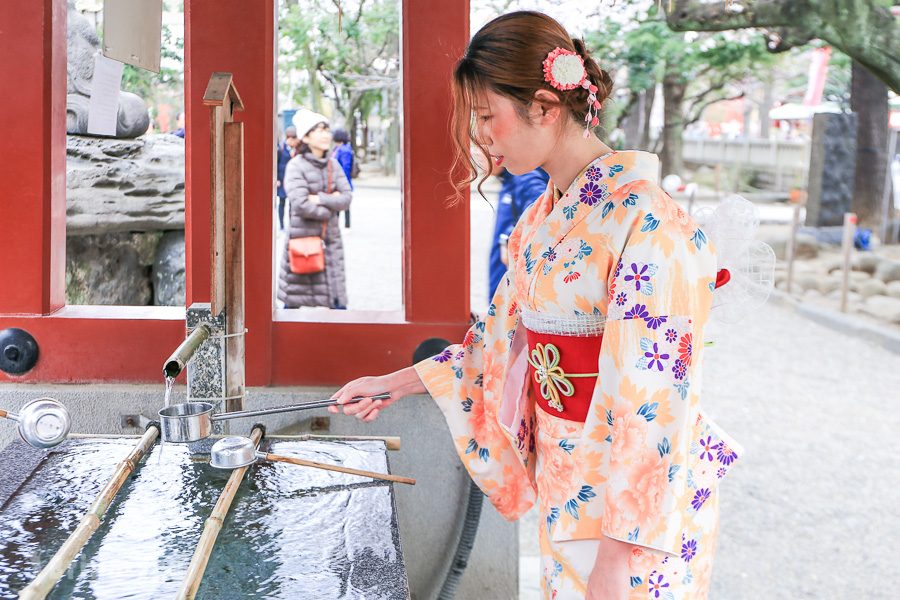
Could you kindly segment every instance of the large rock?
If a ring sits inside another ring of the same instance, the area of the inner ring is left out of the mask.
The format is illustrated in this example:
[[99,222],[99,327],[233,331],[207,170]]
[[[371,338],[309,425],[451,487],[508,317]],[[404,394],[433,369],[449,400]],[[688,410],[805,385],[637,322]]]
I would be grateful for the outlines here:
[[117,232],[184,229],[184,139],[173,135],[155,134],[132,140],[109,139],[81,136],[67,136],[67,234],[72,235],[97,234]]
[[842,285],[842,277],[833,275],[821,277],[818,282],[818,290],[822,293],[827,295],[829,293],[835,290],[839,290]]
[[[95,54],[99,51],[100,43],[93,24],[76,9],[73,1],[69,0],[67,16],[67,73],[66,124],[67,134],[87,134],[90,98],[93,81]],[[120,90],[118,100],[118,110],[115,138],[134,138],[147,132],[150,121],[148,109],[144,101],[138,95]]]
[[889,260],[882,260],[879,264],[875,272],[875,277],[886,283],[889,283],[895,281],[900,281],[900,262]]
[[184,231],[173,231],[164,233],[157,248],[153,268],[154,296],[154,305],[184,306],[186,282],[185,271],[185,240]]
[[151,267],[160,236],[158,233],[116,233],[94,236],[72,236],[67,238],[66,293],[68,304],[114,305],[151,305],[153,298],[151,279]]
[[887,291],[887,295],[894,298],[900,299],[900,281],[894,281],[887,284],[886,287]]
[[879,295],[867,298],[860,308],[860,311],[882,320],[897,324],[900,324],[900,299]]
[[877,279],[870,279],[859,284],[858,291],[862,297],[866,298],[878,295],[886,295],[887,291],[887,288],[885,283]]
[[878,266],[882,260],[878,255],[868,252],[864,253],[860,253],[853,257],[851,263],[853,269],[871,274],[874,274]]
[[[798,233],[796,238],[795,255],[795,259],[814,259],[819,255],[820,243],[813,235],[805,233]],[[789,238],[784,235],[779,236],[771,236],[764,240],[767,244],[771,246],[778,260],[787,260]]]

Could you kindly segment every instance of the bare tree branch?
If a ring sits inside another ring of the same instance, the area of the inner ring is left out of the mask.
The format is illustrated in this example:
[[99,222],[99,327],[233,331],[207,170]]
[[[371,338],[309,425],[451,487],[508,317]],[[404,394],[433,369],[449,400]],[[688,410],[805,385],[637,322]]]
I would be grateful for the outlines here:
[[713,104],[725,101],[735,100],[743,98],[746,95],[742,92],[733,96],[716,98],[708,101],[702,104],[696,108],[692,107],[691,112],[692,114],[684,121],[684,125],[687,126],[699,121],[705,109]]

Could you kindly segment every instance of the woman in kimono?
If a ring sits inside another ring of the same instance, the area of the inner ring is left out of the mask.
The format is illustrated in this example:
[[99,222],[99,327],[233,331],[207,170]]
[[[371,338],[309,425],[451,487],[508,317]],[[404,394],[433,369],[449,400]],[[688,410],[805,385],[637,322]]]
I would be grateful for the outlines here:
[[[509,239],[510,267],[483,320],[476,322],[460,343],[431,358],[395,373],[351,381],[334,395],[342,405],[355,395],[368,398],[342,407],[344,412],[370,422],[392,403],[409,394],[429,392],[443,411],[459,455],[471,475],[503,517],[516,520],[536,503],[541,521],[542,585],[546,599],[703,598],[707,596],[718,520],[717,486],[742,451],[700,411],[703,334],[717,280],[716,256],[703,231],[658,185],[659,158],[646,152],[613,151],[592,133],[599,109],[611,90],[611,78],[593,61],[581,40],[573,40],[555,20],[536,12],[517,12],[494,19],[475,35],[454,73],[456,147],[461,161],[470,162],[469,143],[516,175],[542,166],[551,179],[544,194],[524,213]],[[389,391],[391,400],[373,401],[367,396]],[[473,163],[469,180],[459,183],[459,192],[478,176]]]

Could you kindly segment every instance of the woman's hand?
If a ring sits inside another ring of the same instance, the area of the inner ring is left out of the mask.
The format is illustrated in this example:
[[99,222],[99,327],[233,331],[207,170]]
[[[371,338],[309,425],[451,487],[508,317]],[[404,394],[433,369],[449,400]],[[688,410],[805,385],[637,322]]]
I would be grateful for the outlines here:
[[588,580],[586,600],[626,600],[630,591],[629,562],[633,545],[610,538],[606,536],[602,536],[599,542],[595,563]]
[[320,204],[320,199],[318,195],[316,194],[310,194],[308,197],[309,202],[312,204],[316,205]]
[[[425,392],[426,390],[413,366],[390,374],[381,376],[359,378],[346,384],[332,396],[341,406],[331,406],[328,410],[336,415],[342,408],[345,415],[355,416],[362,421],[371,422],[377,418],[383,408],[387,407],[406,395]],[[371,396],[390,392],[390,399],[384,400],[372,400]],[[350,400],[357,397],[364,397],[361,401],[347,404]]]

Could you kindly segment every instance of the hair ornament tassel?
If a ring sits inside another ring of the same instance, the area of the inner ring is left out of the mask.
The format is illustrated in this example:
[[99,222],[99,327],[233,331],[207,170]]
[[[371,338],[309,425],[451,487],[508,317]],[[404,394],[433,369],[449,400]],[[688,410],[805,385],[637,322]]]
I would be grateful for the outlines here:
[[571,90],[580,87],[588,91],[588,110],[585,116],[586,125],[583,137],[589,138],[591,129],[599,124],[599,111],[601,104],[597,97],[598,87],[591,82],[584,64],[584,59],[576,52],[556,46],[547,56],[543,62],[544,79],[553,87],[561,91]]

